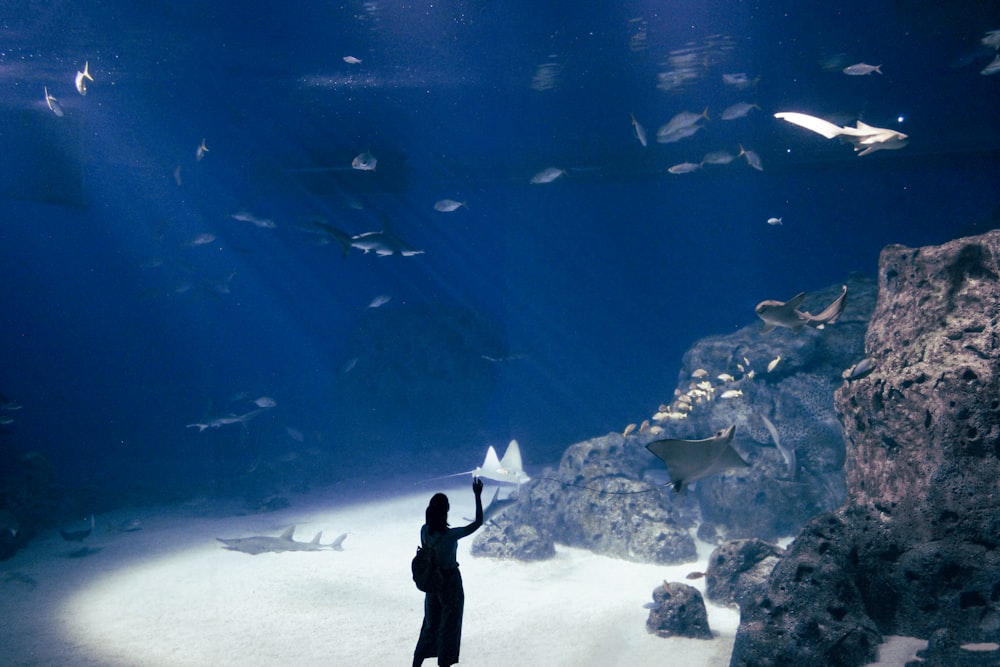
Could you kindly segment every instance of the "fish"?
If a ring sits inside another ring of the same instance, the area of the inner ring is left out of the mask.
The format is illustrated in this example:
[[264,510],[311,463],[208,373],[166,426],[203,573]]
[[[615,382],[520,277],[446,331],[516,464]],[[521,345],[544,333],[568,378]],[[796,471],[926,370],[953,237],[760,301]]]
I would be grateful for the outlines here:
[[187,245],[192,247],[196,246],[205,245],[209,244],[216,240],[216,235],[207,232],[199,234],[192,239]]
[[867,357],[843,371],[842,378],[849,382],[865,377],[871,373],[876,369],[877,365],[874,359]]
[[752,104],[743,102],[739,102],[728,107],[719,115],[722,120],[733,120],[745,117],[754,109],[760,110],[760,107],[756,104]]
[[908,143],[909,138],[906,134],[890,129],[870,126],[858,120],[853,128],[845,126],[841,127],[823,119],[796,112],[778,112],[773,116],[819,134],[828,139],[839,137],[844,141],[854,144],[854,150],[859,153],[859,157],[869,154],[878,150],[894,150],[902,148]]
[[389,231],[383,218],[383,230],[362,233],[351,237],[350,246],[361,250],[366,254],[373,252],[378,256],[388,256],[392,255],[409,256],[423,254],[424,251],[416,249],[406,243]]
[[735,378],[731,375],[727,373],[722,373],[717,376],[717,379],[723,382],[730,383],[735,381]]
[[722,150],[712,151],[705,154],[701,161],[702,165],[708,164],[713,165],[725,165],[730,163],[737,157],[729,151],[724,149]]
[[493,446],[489,446],[483,464],[471,470],[440,477],[433,479],[442,479],[470,474],[474,477],[486,478],[504,484],[515,484],[519,488],[521,484],[527,482],[531,479],[524,471],[518,442],[512,438],[502,458],[498,458],[496,451]]
[[701,168],[701,163],[683,162],[669,167],[667,171],[672,174],[684,174],[693,172]]
[[708,107],[706,107],[703,112],[699,113],[693,112],[681,112],[672,117],[672,119],[658,129],[658,135],[662,134],[667,135],[677,132],[685,128],[694,126],[702,119],[709,120]]
[[874,72],[881,74],[884,74],[880,69],[881,65],[874,66],[863,63],[858,63],[845,67],[842,71],[844,74],[852,76],[860,76],[869,75]]
[[239,423],[246,428],[246,422],[258,414],[264,411],[265,408],[260,408],[242,415],[230,414],[230,415],[213,419],[205,423],[197,423],[187,424],[185,428],[198,428],[199,434],[209,428],[217,429],[223,426]]
[[265,553],[280,553],[294,551],[305,551],[310,552],[328,549],[335,551],[343,551],[343,543],[348,533],[343,533],[332,542],[324,545],[320,543],[322,532],[317,533],[311,542],[298,542],[293,539],[295,527],[294,525],[286,529],[279,537],[261,536],[252,536],[240,538],[215,538],[225,545],[223,549],[254,555]]
[[781,361],[783,356],[777,355],[774,359],[769,362],[767,366],[767,372],[769,373],[773,371]]
[[315,230],[331,238],[341,245],[343,258],[347,257],[352,246],[353,237],[349,234],[329,224],[322,220],[314,219],[311,223]]
[[773,226],[782,224],[782,218],[780,217],[772,217],[767,219],[767,224]]
[[734,398],[741,397],[743,394],[742,390],[736,389],[731,389],[723,392],[720,396],[720,398],[725,399],[730,399]]
[[362,63],[362,60],[356,57],[348,55],[342,58],[344,62],[353,65]]
[[50,94],[46,87],[44,87],[45,100],[48,107],[57,117],[62,117],[64,113],[59,103],[57,98]]
[[365,151],[354,157],[351,163],[352,168],[356,170],[367,171],[372,171],[376,170],[377,160],[369,151]]
[[549,167],[535,174],[530,180],[530,184],[547,184],[563,176],[566,172],[562,169],[554,167]]
[[647,443],[646,448],[666,465],[672,487],[675,492],[682,493],[689,484],[698,480],[733,469],[745,468],[750,466],[731,445],[735,430],[735,424],[727,428],[719,431],[711,437],[699,440],[665,439]]
[[744,157],[748,165],[759,171],[763,171],[762,161],[758,154],[755,151],[747,149],[740,145],[740,149],[739,156]]
[[709,375],[708,371],[702,368],[698,368],[691,372],[693,373],[690,375],[695,378],[704,378]]
[[980,43],[984,46],[998,50],[1000,50],[1000,29],[996,30],[991,30],[985,33],[985,35],[981,38]]
[[647,137],[645,128],[637,121],[634,115],[630,111],[630,116],[634,134],[643,147],[647,147]]
[[209,151],[205,141],[204,137],[196,150],[196,161],[201,161]]
[[452,212],[461,207],[467,207],[466,202],[461,202],[450,199],[443,199],[434,203],[433,209],[439,212]]
[[761,420],[768,431],[778,450],[786,464],[788,477],[790,479],[794,479],[797,472],[796,454],[794,448],[782,444],[778,436],[777,430],[773,423],[765,416],[761,414]]
[[826,325],[835,323],[843,311],[846,304],[847,287],[844,285],[840,296],[816,316],[798,309],[807,297],[804,292],[798,294],[788,301],[766,300],[759,303],[755,308],[756,313],[764,322],[761,333],[768,333],[778,327],[790,328],[796,333],[804,326],[808,326],[821,329]]
[[0,418],[0,425],[8,425],[14,422],[14,418],[7,415],[2,415]]
[[375,296],[368,305],[367,308],[378,308],[383,305],[389,302],[392,298],[388,295],[383,294]]
[[636,430],[637,424],[633,423],[629,423],[625,428],[623,432],[623,437],[627,437]]
[[78,71],[75,77],[75,86],[80,95],[86,95],[87,89],[86,81],[89,80],[93,82],[94,80],[89,72],[89,61],[85,61],[85,67],[82,72]]
[[722,79],[724,84],[739,89],[744,89],[754,85],[759,81],[759,77],[751,80],[747,74],[742,72],[738,73],[722,73]]
[[272,398],[268,396],[262,396],[252,401],[252,402],[260,408],[269,409],[277,406],[276,401]]
[[277,227],[276,223],[269,219],[260,218],[245,210],[243,209],[231,214],[231,217],[236,220],[244,222],[248,222],[260,228],[273,229]]
[[1000,54],[997,54],[991,62],[983,68],[980,72],[981,75],[991,75],[1000,72]]
[[657,133],[657,143],[674,143],[690,137],[697,133],[704,126],[696,124],[694,125],[686,126],[670,132],[665,132],[662,127]]
[[[484,507],[483,514],[483,523],[489,523],[496,516],[512,505],[516,503],[519,495],[515,493],[503,499],[499,499],[500,487],[498,487],[489,503]],[[469,522],[473,519],[466,518]]]

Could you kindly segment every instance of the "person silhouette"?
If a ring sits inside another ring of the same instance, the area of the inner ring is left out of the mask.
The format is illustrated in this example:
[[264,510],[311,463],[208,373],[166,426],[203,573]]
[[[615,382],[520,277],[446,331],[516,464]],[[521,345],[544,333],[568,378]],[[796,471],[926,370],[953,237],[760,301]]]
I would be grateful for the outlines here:
[[413,658],[413,667],[420,667],[425,658],[436,657],[438,666],[449,666],[458,662],[461,638],[464,603],[464,589],[456,558],[458,540],[474,533],[483,524],[483,509],[481,497],[484,482],[474,476],[472,487],[475,496],[476,514],[473,522],[463,527],[450,528],[447,519],[449,503],[446,494],[438,493],[431,498],[425,512],[425,523],[421,528],[421,547],[434,549],[437,564],[443,574],[441,591],[425,593],[423,622]]

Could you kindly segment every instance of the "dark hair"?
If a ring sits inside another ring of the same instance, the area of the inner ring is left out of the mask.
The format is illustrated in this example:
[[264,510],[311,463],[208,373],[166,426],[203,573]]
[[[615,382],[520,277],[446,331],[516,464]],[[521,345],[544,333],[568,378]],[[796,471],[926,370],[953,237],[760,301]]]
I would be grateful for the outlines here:
[[450,508],[448,499],[446,495],[442,493],[437,493],[431,498],[429,503],[425,512],[425,521],[429,532],[444,532],[448,530],[447,514]]

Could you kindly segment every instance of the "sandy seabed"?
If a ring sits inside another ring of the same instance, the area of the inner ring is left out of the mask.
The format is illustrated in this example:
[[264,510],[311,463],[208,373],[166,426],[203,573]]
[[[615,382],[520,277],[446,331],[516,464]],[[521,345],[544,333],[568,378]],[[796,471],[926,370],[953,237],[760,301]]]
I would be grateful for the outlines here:
[[[473,514],[472,492],[466,484],[431,489],[405,481],[380,492],[356,482],[293,498],[291,506],[278,512],[241,516],[233,503],[211,501],[98,515],[95,531],[84,543],[93,553],[83,557],[69,557],[80,546],[64,542],[57,533],[43,535],[0,567],[0,665],[196,666],[217,665],[409,665],[422,620],[423,595],[413,587],[409,570],[428,498],[443,489],[451,499],[450,523],[458,525]],[[460,543],[459,556],[466,592],[461,664],[471,666],[550,665],[642,665],[727,666],[738,624],[738,611],[706,604],[715,639],[656,638],[644,629],[652,590],[665,581],[683,581],[687,573],[705,568],[712,546],[699,544],[699,561],[671,567],[627,562],[561,546],[554,559],[528,563],[471,557],[471,536]],[[223,549],[215,537],[274,536],[294,524],[296,540],[307,541],[322,530],[324,544],[347,531],[343,551],[268,553],[253,556]],[[117,532],[114,528],[137,518],[143,525],[138,532]]]

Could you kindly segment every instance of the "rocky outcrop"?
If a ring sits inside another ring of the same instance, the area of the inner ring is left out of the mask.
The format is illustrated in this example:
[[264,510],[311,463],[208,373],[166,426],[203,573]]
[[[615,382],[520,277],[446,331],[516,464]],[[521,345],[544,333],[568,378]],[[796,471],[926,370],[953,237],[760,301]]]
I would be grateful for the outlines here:
[[[848,504],[836,513],[817,519],[796,540],[771,574],[765,593],[743,608],[731,665],[814,664],[860,665],[875,654],[866,648],[882,633],[928,637],[943,629],[957,642],[995,641],[1000,632],[1000,351],[1000,231],[926,248],[887,247],[880,258],[878,301],[865,338],[866,355],[874,361],[872,373],[840,386],[834,400],[846,433]],[[812,627],[844,638],[840,642],[821,641],[819,652],[803,649],[802,632]],[[842,606],[817,611],[817,599],[828,605],[842,599]],[[794,656],[793,662],[774,662],[774,655]]]
[[[853,274],[847,281],[846,308],[837,322],[821,330],[805,327],[796,332],[784,327],[763,335],[759,320],[729,335],[707,337],[697,342],[684,357],[677,393],[695,395],[685,419],[675,420],[660,413],[662,427],[668,437],[701,438],[733,423],[737,426],[733,445],[752,466],[739,474],[702,479],[690,492],[700,504],[703,521],[720,526],[718,531],[730,539],[753,537],[771,541],[796,533],[814,515],[840,507],[847,494],[844,481],[845,439],[832,399],[844,370],[862,359],[865,328],[875,304],[876,287],[873,281]],[[801,309],[817,313],[841,294],[840,283],[809,294]],[[710,383],[709,397],[699,397],[697,389]],[[775,428],[781,448],[777,446],[765,419]],[[739,391],[738,396],[723,398],[724,391]],[[674,401],[673,411],[685,407]]]
[[727,542],[716,548],[710,556],[705,576],[706,596],[709,600],[718,604],[743,606],[757,594],[766,583],[771,572],[785,551],[781,548],[758,539],[745,539]]
[[[643,480],[644,470],[662,466],[645,448],[617,433],[574,444],[565,451],[558,470],[547,470],[521,488],[519,501],[496,519],[496,525],[480,532],[473,544],[473,554],[535,560],[542,554],[555,553],[544,544],[556,542],[631,561],[671,564],[696,560],[695,542],[687,530],[695,524],[696,508],[690,499],[656,487]],[[524,530],[512,530],[511,526],[528,527]]]
[[702,596],[697,589],[683,583],[665,582],[653,591],[653,602],[650,606],[650,612],[646,623],[647,631],[660,637],[684,637],[700,639],[712,639],[712,634],[708,622],[707,613]]

